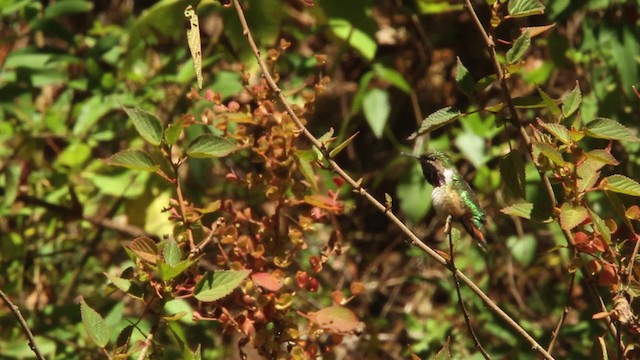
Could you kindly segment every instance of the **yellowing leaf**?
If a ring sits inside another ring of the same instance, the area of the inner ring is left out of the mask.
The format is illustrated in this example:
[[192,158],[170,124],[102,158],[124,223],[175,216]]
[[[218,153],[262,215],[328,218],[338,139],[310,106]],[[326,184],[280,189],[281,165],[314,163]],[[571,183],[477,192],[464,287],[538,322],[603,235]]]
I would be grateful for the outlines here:
[[309,312],[306,316],[309,320],[317,324],[321,328],[334,333],[347,333],[355,331],[359,329],[363,326],[354,313],[346,307],[335,305],[320,310],[316,312]]
[[157,249],[155,242],[152,239],[145,236],[140,236],[142,237],[135,238],[127,247],[140,259],[150,263],[155,264],[158,258]]
[[599,187],[601,189],[634,196],[640,196],[640,184],[636,181],[632,179],[622,175],[616,174],[605,178],[600,182]]
[[197,15],[195,11],[191,5],[188,5],[184,12],[185,17],[189,19],[190,27],[187,31],[187,35],[188,43],[195,69],[198,86],[202,90],[203,77],[202,74],[202,56],[199,23]]
[[560,217],[560,224],[563,230],[570,230],[581,224],[584,221],[589,218],[589,212],[585,207],[579,206],[574,207],[568,203],[564,203],[561,208]]

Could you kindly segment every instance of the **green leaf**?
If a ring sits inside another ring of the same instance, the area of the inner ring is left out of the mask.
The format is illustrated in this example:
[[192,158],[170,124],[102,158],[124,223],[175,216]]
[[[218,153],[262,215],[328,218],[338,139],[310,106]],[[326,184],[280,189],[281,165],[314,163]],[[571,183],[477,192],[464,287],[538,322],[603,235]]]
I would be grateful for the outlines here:
[[561,153],[554,147],[552,145],[545,143],[535,142],[533,145],[533,151],[534,159],[538,159],[541,154],[551,161],[559,166],[564,166],[566,162],[564,160]]
[[588,209],[591,218],[593,223],[595,230],[600,234],[607,244],[611,244],[611,231],[602,218],[598,214],[594,212],[590,209]]
[[164,247],[163,252],[163,256],[166,263],[171,266],[175,266],[182,258],[182,252],[179,247],[177,243],[173,237],[170,237]]
[[310,150],[296,150],[295,154],[298,161],[299,168],[305,179],[308,182],[312,189],[316,190],[318,189],[316,179],[315,173],[313,169],[312,162],[317,159],[314,151]]
[[461,61],[459,57],[457,57],[457,62],[455,74],[455,79],[456,83],[461,91],[466,95],[470,97],[474,92],[476,84],[474,80],[471,76],[468,70]]
[[171,265],[165,262],[166,261],[159,260],[157,264],[160,275],[160,278],[164,281],[168,281],[173,279],[183,273],[187,269],[197,262],[200,258],[196,258],[192,259],[187,259],[179,262],[174,265]]
[[89,1],[69,0],[64,1],[60,1],[52,3],[45,7],[43,17],[46,19],[53,19],[64,15],[76,13],[88,12],[93,9],[93,3]]
[[456,120],[462,115],[460,111],[451,107],[446,107],[431,114],[424,119],[418,131],[409,136],[408,140],[413,140],[418,136],[424,134],[424,133],[433,131],[439,128]]
[[511,205],[500,210],[503,213],[508,215],[521,217],[530,220],[532,213],[534,205],[531,203],[523,202],[525,203],[520,203]]
[[411,87],[405,79],[402,74],[395,70],[384,66],[378,63],[373,65],[373,69],[377,77],[388,82],[396,87],[406,93],[411,93]]
[[589,218],[589,213],[586,207],[580,206],[573,207],[570,203],[564,203],[561,208],[559,219],[560,221],[561,228],[565,230],[570,230],[581,224],[584,221]]
[[570,144],[572,141],[569,131],[564,125],[553,123],[544,123],[542,120],[538,119],[538,124],[551,134],[557,139],[561,141],[564,144]]
[[379,139],[381,138],[391,110],[391,106],[389,102],[389,96],[387,91],[379,88],[373,88],[368,90],[364,96],[363,103],[363,110],[365,117],[375,136]]
[[4,174],[5,180],[4,187],[5,185],[4,194],[3,205],[8,207],[13,204],[18,195],[18,188],[20,184],[20,179],[22,172],[22,165],[19,163],[11,163],[6,169]]
[[119,166],[131,169],[138,170],[147,171],[151,172],[157,170],[160,166],[155,164],[152,158],[148,154],[143,151],[139,150],[125,150],[115,154],[109,158],[104,160],[107,164],[115,166]]
[[330,18],[328,22],[329,27],[337,37],[346,42],[360,53],[366,60],[371,61],[374,57],[377,50],[377,43],[369,34],[356,26],[348,20],[343,18]]
[[357,132],[343,142],[330,151],[330,157],[332,158],[339,154],[359,133],[360,132]]
[[110,336],[110,332],[106,323],[102,316],[93,309],[82,299],[80,308],[82,321],[87,333],[93,342],[99,347],[104,348],[109,342]]
[[536,238],[529,234],[528,234],[521,238],[516,236],[512,236],[507,239],[507,246],[510,250],[513,257],[517,262],[524,266],[530,266],[537,254],[536,250],[537,244]]
[[126,293],[128,292],[131,287],[132,283],[130,280],[115,276],[105,272],[104,274],[114,286]]
[[576,172],[578,177],[577,186],[577,191],[581,193],[590,189],[594,186],[598,179],[601,173],[599,170],[603,167],[602,163],[588,159],[577,165]]
[[524,161],[521,153],[516,150],[512,150],[500,160],[500,174],[506,186],[512,193],[521,198],[526,198],[525,187],[526,184],[525,167]]
[[173,123],[168,126],[164,134],[165,140],[168,145],[172,145],[176,143],[180,136],[182,132],[183,125],[183,121],[181,120],[174,123]]
[[577,111],[580,106],[582,99],[580,88],[578,83],[576,81],[576,85],[569,95],[565,99],[562,104],[562,111],[565,118],[567,118]]
[[413,166],[406,176],[403,176],[397,186],[397,197],[401,211],[410,219],[413,224],[417,224],[427,213],[431,205],[431,193],[432,189],[428,182],[424,180],[424,178],[420,164],[415,160]]
[[217,158],[226,156],[239,148],[237,144],[219,136],[211,134],[205,134],[195,138],[188,147],[186,153],[187,151],[188,156],[195,158]]
[[522,57],[530,46],[531,42],[531,36],[528,31],[524,31],[515,41],[512,46],[509,50],[506,55],[507,62],[510,64],[514,64],[518,62]]
[[249,270],[228,270],[224,271],[207,272],[196,285],[194,289],[194,297],[200,301],[207,302],[215,301],[224,297],[229,294],[242,283],[242,281],[252,272]]
[[557,116],[561,114],[561,110],[557,103],[557,101],[553,99],[547,94],[539,87],[536,88],[538,92],[542,98],[546,106],[546,107],[553,116]]
[[537,0],[509,0],[508,3],[508,10],[510,17],[516,18],[517,17],[524,17],[539,14],[543,14],[545,9],[544,5]]
[[617,166],[620,162],[611,154],[610,149],[595,149],[590,151],[585,154],[589,160],[592,160],[604,164]]
[[162,140],[162,127],[160,122],[155,115],[138,108],[124,106],[123,108],[133,123],[138,132],[146,141],[155,146],[159,146]]
[[597,118],[586,124],[586,134],[594,138],[623,141],[636,142],[640,141],[640,139],[636,136],[625,126],[611,119],[605,118]]
[[622,175],[617,174],[606,177],[600,181],[599,187],[601,190],[605,190],[634,196],[640,196],[640,183],[632,179]]

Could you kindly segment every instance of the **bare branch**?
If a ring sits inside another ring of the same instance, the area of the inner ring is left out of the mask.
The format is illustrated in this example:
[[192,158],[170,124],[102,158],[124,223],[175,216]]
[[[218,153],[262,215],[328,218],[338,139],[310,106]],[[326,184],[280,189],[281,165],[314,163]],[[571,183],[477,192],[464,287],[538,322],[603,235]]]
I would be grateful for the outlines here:
[[5,293],[0,289],[0,297],[7,305],[11,310],[18,320],[24,332],[28,339],[30,348],[35,354],[37,359],[44,360],[45,358],[41,353],[37,345],[34,337],[19,309],[18,306],[14,305]]

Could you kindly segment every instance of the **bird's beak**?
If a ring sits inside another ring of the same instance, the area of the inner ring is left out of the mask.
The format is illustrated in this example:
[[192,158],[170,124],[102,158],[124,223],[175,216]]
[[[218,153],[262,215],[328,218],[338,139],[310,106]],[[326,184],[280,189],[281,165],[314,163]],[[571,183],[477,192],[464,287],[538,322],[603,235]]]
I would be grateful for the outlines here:
[[400,155],[408,157],[410,157],[418,159],[421,158],[417,155],[411,154],[409,153],[401,152]]

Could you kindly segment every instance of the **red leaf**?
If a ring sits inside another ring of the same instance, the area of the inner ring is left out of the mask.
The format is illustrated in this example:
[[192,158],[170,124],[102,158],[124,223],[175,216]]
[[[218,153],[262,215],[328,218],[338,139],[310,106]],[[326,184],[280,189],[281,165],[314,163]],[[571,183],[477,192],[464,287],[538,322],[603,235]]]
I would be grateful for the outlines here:
[[252,281],[259,286],[267,290],[275,292],[281,289],[283,285],[282,278],[266,272],[259,272],[257,273],[253,273],[251,276]]
[[618,280],[616,268],[613,265],[609,264],[604,264],[603,268],[599,275],[599,285],[604,286],[611,286],[618,283]]
[[349,333],[361,329],[363,325],[352,311],[345,307],[335,305],[320,310],[317,312],[309,312],[306,316],[309,320],[317,324],[321,328],[331,332],[340,333]]

